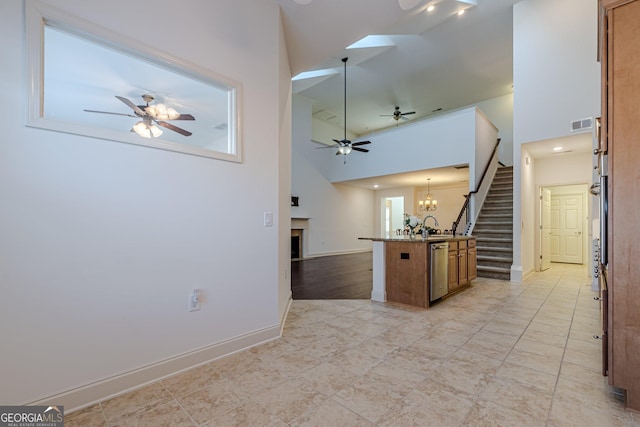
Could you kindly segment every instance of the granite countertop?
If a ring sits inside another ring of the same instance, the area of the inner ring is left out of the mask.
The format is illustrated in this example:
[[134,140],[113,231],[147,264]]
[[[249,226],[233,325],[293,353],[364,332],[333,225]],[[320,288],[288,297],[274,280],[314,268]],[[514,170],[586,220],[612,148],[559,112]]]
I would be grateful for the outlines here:
[[418,235],[415,239],[412,239],[408,236],[403,235],[401,236],[377,237],[359,237],[358,240],[369,240],[373,241],[394,242],[421,243],[432,242],[455,241],[467,240],[476,238],[475,236],[449,235],[438,235],[430,235],[425,239]]

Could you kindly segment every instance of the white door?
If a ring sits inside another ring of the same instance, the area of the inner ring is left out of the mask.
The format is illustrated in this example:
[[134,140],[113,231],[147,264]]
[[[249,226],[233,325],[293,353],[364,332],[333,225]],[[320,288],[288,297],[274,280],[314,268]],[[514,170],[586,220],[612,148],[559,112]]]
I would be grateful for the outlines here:
[[573,194],[571,195],[555,195],[551,197],[551,238],[550,242],[552,262],[583,264],[583,198],[582,194]]
[[551,191],[547,188],[542,188],[541,192],[541,262],[540,267],[541,271],[549,269],[551,261]]

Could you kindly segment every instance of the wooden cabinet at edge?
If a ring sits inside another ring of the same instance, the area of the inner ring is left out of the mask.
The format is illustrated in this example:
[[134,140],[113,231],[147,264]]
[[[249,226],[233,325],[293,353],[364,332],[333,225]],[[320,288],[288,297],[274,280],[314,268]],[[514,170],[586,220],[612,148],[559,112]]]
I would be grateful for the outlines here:
[[640,0],[599,0],[600,34],[600,58],[602,69],[602,112],[601,144],[608,154],[608,249],[608,273],[607,288],[603,294],[607,301],[605,324],[607,347],[604,359],[608,373],[608,384],[626,390],[626,405],[630,410],[640,411],[640,261],[640,237],[640,216],[637,211],[640,206],[640,193],[637,188],[640,178],[640,85]]
[[448,293],[451,293],[468,284],[477,277],[476,252],[476,240],[472,239],[449,242],[448,273],[448,284],[449,286]]

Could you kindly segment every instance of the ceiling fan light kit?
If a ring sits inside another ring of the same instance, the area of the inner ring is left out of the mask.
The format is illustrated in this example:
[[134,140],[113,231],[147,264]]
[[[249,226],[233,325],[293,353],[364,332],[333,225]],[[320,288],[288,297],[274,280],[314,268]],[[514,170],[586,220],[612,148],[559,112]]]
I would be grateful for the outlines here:
[[148,114],[154,118],[161,120],[173,120],[177,119],[180,115],[175,109],[170,107],[168,108],[163,104],[154,104],[156,105],[151,105],[145,108],[145,110]]
[[145,138],[158,137],[164,132],[155,125],[147,123],[143,121],[139,121],[133,126],[132,130],[140,136]]
[[167,107],[163,104],[150,104],[154,99],[153,95],[145,94],[141,96],[147,105],[136,105],[128,99],[117,95],[115,97],[132,109],[134,114],[130,114],[92,110],[83,110],[86,112],[124,116],[143,119],[134,125],[131,131],[144,138],[158,137],[164,133],[158,126],[171,130],[184,136],[191,136],[192,133],[165,121],[166,120],[196,120],[191,114],[181,114],[171,107]]
[[383,115],[379,115],[382,117],[392,117],[397,123],[400,119],[405,120],[410,120],[404,116],[411,115],[416,113],[415,111],[407,112],[401,112],[399,106],[395,106],[395,110],[394,110],[393,114]]

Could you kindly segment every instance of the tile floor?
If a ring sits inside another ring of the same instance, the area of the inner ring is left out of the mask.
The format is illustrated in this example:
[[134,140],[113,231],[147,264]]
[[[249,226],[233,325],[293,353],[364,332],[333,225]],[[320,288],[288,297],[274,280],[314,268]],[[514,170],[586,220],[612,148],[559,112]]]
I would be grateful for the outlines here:
[[208,426],[547,426],[551,427],[586,426],[640,426],[640,415],[627,412],[600,373],[600,342],[591,337],[599,332],[599,308],[584,267],[556,264],[550,271],[535,274],[522,284],[486,279],[475,280],[472,287],[427,310],[360,300],[294,301],[281,339],[211,363],[68,415],[65,426]]

